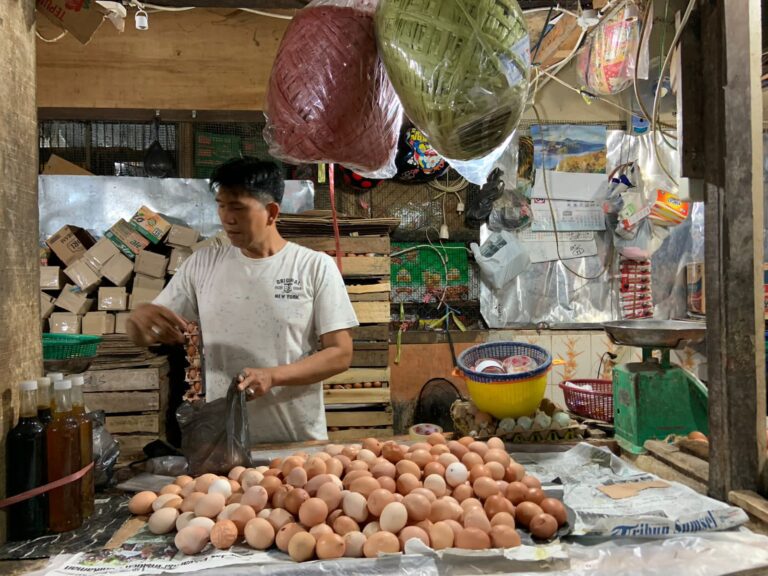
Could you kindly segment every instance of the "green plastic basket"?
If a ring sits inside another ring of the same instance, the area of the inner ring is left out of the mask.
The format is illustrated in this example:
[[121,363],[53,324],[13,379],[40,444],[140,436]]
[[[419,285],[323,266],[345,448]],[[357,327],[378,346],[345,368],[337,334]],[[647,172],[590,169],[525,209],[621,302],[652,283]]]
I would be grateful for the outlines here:
[[102,336],[90,335],[81,335],[59,334],[44,333],[42,336],[43,348],[43,360],[64,360],[76,358],[90,358],[96,355],[98,346],[102,340]]

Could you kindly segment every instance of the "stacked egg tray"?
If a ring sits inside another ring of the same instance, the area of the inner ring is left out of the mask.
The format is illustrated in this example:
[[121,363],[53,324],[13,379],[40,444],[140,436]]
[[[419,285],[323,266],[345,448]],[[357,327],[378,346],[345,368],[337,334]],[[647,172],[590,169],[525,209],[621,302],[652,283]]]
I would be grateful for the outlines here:
[[582,439],[586,431],[586,427],[569,417],[567,413],[545,397],[535,413],[527,417],[516,419],[511,418],[499,420],[488,414],[480,411],[471,401],[456,400],[450,409],[455,431],[460,434],[481,438],[496,436],[513,443],[543,443]]

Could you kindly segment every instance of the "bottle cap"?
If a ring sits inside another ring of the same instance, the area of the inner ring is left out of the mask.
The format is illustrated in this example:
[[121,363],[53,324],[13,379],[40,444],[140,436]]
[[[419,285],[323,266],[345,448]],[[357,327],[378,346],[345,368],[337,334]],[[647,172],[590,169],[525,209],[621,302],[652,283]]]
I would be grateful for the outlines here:
[[63,380],[64,376],[63,373],[59,372],[52,372],[46,374],[46,377],[50,378],[51,382],[55,382],[59,380]]
[[70,379],[73,387],[74,386],[83,386],[84,384],[84,377],[81,375],[74,375],[70,377]]
[[71,381],[69,380],[58,380],[54,382],[54,390],[70,390],[72,386]]
[[51,378],[47,377],[38,377],[37,380],[38,386],[41,387],[45,386],[50,387],[51,383],[52,383]]
[[26,381],[22,381],[20,385],[22,391],[32,391],[37,390],[38,386],[38,385],[36,380],[28,380]]

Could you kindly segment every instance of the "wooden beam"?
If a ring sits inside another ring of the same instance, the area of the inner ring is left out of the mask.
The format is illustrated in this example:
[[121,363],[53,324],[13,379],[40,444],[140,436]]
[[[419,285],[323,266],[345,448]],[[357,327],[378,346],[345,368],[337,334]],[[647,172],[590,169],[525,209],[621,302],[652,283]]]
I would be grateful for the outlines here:
[[652,440],[645,441],[644,447],[654,456],[666,464],[699,482],[707,485],[709,478],[709,466],[707,462],[682,451],[673,445],[658,441]]
[[[157,109],[135,108],[105,108],[101,107],[93,108],[63,107],[38,107],[38,121],[53,120],[102,121],[137,122],[148,122],[154,120]],[[259,110],[198,110],[160,109],[162,121],[170,122],[207,123],[259,123],[265,120],[264,114]]]
[[240,8],[260,10],[289,10],[300,9],[304,7],[308,4],[309,0],[157,0],[153,0],[153,4],[160,6],[179,8],[189,7],[204,8]]
[[[544,37],[540,43],[534,64],[541,63],[546,63],[558,50],[562,44],[568,40],[573,32],[580,29],[576,18],[568,14],[563,14],[560,19]],[[535,45],[531,50],[535,50]],[[532,51],[532,58],[534,54]]]
[[765,491],[765,411],[766,407],[762,268],[763,258],[763,192],[760,71],[760,1],[753,0],[736,4],[720,0],[700,3],[683,41],[682,56],[683,117],[690,120],[683,125],[683,175],[702,179],[705,192],[705,245],[709,411],[710,428],[709,475],[710,494],[723,501],[734,490]]
[[768,524],[768,501],[758,494],[751,491],[731,491],[728,495],[728,502],[741,508],[764,523]]
[[358,389],[336,389],[324,390],[324,403],[327,405],[340,404],[382,404],[390,402],[390,395],[389,388],[362,388]]
[[372,382],[376,381],[385,382],[389,382],[390,372],[388,368],[352,368],[340,374],[324,380],[324,384],[350,384],[360,382]]
[[327,427],[357,427],[380,426],[391,426],[392,422],[392,415],[391,411],[382,410],[380,411],[327,411],[326,414]]

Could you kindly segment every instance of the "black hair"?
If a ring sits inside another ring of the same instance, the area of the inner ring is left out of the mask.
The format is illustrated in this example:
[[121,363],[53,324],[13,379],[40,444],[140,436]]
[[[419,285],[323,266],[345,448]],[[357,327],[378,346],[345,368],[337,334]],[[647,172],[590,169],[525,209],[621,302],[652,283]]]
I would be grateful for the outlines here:
[[234,158],[226,161],[214,169],[209,179],[209,188],[216,193],[221,186],[234,191],[241,191],[265,204],[270,202],[281,203],[284,195],[284,179],[278,166],[273,162],[260,160],[256,158],[246,156],[241,158]]

